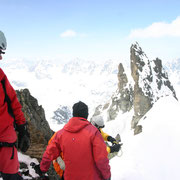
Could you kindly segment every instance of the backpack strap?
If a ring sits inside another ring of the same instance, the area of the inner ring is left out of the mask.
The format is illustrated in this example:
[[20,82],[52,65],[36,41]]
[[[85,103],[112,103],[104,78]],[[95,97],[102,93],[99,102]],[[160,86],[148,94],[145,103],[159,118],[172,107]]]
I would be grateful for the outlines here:
[[16,146],[16,142],[12,143],[4,142],[0,142],[0,147],[12,147],[12,155],[10,159],[13,159],[14,157],[14,149]]
[[6,91],[5,82],[4,78],[2,81],[1,79],[1,84],[2,84],[5,96],[4,102],[7,102],[8,108],[8,112],[10,115],[14,120],[14,127],[16,131],[17,124],[16,126],[15,118],[12,107],[11,106],[11,101]]
[[11,101],[8,95],[7,94],[5,86],[5,80],[4,79],[1,81],[5,95],[4,103],[5,102],[7,102],[8,108],[8,112],[14,119],[15,117],[13,113],[13,111],[11,105]]
[[17,145],[14,143],[2,142],[0,142],[0,147],[12,147]]

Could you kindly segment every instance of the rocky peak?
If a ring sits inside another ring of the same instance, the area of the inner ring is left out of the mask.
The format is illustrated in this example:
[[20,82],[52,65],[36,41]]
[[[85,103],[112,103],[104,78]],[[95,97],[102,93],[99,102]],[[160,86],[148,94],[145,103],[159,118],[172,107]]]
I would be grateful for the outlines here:
[[[152,76],[152,70],[149,59],[148,59],[146,55],[142,50],[138,44],[139,43],[136,43],[132,45],[130,50],[131,70],[131,74],[134,81],[134,95],[133,100],[134,98],[133,104],[134,110],[134,114],[131,125],[132,128],[136,128],[137,125],[139,121],[144,115],[152,106],[152,99],[153,95],[151,90],[151,86],[150,85],[153,79]],[[138,127],[138,130],[142,129],[140,128],[142,127]]]
[[132,128],[134,128],[136,132],[141,131],[141,127],[137,125],[139,121],[153,105],[158,99],[162,97],[171,95],[177,99],[175,92],[175,91],[168,78],[168,76],[164,69],[162,65],[162,61],[158,58],[154,60],[149,60],[145,53],[142,50],[139,46],[137,42],[131,46],[131,51],[130,49],[131,55],[130,54],[131,62],[131,73],[135,83],[134,86],[134,99],[133,103],[134,107],[134,114],[132,122]]
[[118,67],[118,76],[117,74],[118,78],[118,87],[120,91],[127,86],[128,81],[127,76],[125,73],[124,68],[122,63],[120,63]]
[[[133,43],[130,49],[130,53],[131,71],[132,76],[135,76],[136,70],[140,71],[141,72],[143,71],[143,67],[147,64],[149,64],[149,61],[146,55],[142,50],[138,43],[136,42],[134,45]],[[134,66],[138,68],[137,69],[133,69]]]
[[118,76],[117,74],[118,80],[118,87],[117,96],[118,94],[119,98],[117,98],[119,102],[119,109],[124,113],[128,111],[132,108],[132,87],[130,83],[129,85],[128,79],[126,74],[122,63],[120,63],[118,67]]
[[152,104],[158,100],[160,96],[161,97],[168,95],[172,95],[177,99],[175,91],[168,78],[168,75],[162,65],[162,61],[158,58],[154,60],[149,60],[145,53],[142,51],[141,46],[140,48],[137,42],[131,46],[131,51],[130,49],[131,55],[130,54],[131,62],[131,74],[135,82],[143,92],[143,94],[149,97],[151,101]]
[[99,115],[100,114],[104,111],[107,111],[107,121],[114,120],[117,116],[119,112],[120,111],[124,113],[131,110],[132,106],[132,101],[133,101],[132,97],[132,93],[133,93],[131,84],[129,84],[128,79],[126,74],[122,63],[120,63],[118,67],[118,75],[117,73],[118,81],[118,88],[116,92],[112,95],[110,102],[109,102],[102,106],[103,105],[100,105],[97,107],[93,116]]
[[[142,127],[138,123],[141,118],[152,108],[154,103],[160,98],[166,96],[172,96],[177,99],[175,91],[168,78],[167,72],[163,69],[162,62],[158,57],[154,60],[149,60],[147,56],[137,42],[131,46],[130,51],[130,55],[131,75],[127,76],[122,63],[119,64],[118,69],[118,86],[117,91],[113,94],[108,106],[106,105],[107,116],[107,120],[111,120],[115,119],[120,111],[125,113],[133,108],[134,112],[132,119],[131,126],[133,130],[136,135],[142,131]],[[101,110],[104,111],[103,107]]]

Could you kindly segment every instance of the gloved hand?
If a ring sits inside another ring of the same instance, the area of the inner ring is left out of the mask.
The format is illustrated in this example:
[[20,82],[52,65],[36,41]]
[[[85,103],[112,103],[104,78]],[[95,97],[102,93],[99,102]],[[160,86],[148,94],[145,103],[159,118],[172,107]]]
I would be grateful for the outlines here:
[[28,149],[30,145],[30,135],[27,128],[27,122],[26,124],[20,125],[18,125],[16,129],[18,132],[18,147],[22,152],[26,152]]
[[107,139],[109,141],[113,144],[119,144],[115,141],[117,140],[111,136],[108,136]]
[[111,152],[109,153],[118,152],[120,150],[121,146],[120,144],[113,144],[115,145],[111,146],[110,147]]

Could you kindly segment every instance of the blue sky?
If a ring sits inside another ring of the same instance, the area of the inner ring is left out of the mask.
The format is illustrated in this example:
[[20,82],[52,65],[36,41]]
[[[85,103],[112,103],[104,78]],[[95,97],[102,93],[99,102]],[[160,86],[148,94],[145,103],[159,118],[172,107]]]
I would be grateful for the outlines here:
[[155,0],[147,1],[139,0],[135,1],[131,0],[58,0],[0,0],[0,29],[5,33],[8,43],[7,54],[3,57],[7,59],[14,58],[22,58],[35,60],[37,58],[60,59],[69,59],[78,57],[85,59],[109,59],[129,60],[129,52],[131,44],[137,41],[150,59],[158,57],[164,60],[170,60],[180,58],[180,53],[179,49],[180,45],[180,0]]

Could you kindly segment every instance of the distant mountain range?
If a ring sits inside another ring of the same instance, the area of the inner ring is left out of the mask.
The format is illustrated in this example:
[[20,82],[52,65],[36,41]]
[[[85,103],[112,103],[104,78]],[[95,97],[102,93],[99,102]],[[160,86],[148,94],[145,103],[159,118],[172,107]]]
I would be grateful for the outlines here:
[[39,103],[44,107],[46,113],[46,117],[48,121],[54,120],[56,112],[60,107],[64,107],[69,108],[70,112],[73,104],[79,100],[83,101],[89,105],[90,114],[93,113],[95,108],[99,103],[107,101],[115,90],[117,86],[117,82],[118,62],[110,60],[105,62],[101,62],[85,61],[80,59],[76,59],[66,63],[60,63],[56,64],[49,61],[45,61],[43,60],[35,62],[33,60],[32,62],[20,60],[12,61],[4,61],[1,67],[4,70],[13,86],[16,89],[21,89],[28,88],[32,95],[37,98]]
[[[44,60],[34,61],[12,60],[4,61],[1,65],[2,69],[4,70],[12,84],[15,89],[28,88],[33,96],[38,99],[39,104],[43,106],[45,110],[47,120],[51,122],[55,119],[59,119],[59,117],[54,117],[58,114],[58,110],[63,111],[64,108],[70,111],[73,104],[77,101],[81,100],[88,104],[90,111],[90,117],[94,112],[95,108],[100,104],[106,103],[111,97],[116,90],[118,86],[118,66],[120,62],[115,61],[111,60],[104,62],[100,62],[86,61],[78,58],[66,63],[56,63],[49,61]],[[180,59],[170,62],[164,65],[164,66],[168,73],[170,81],[171,79],[173,84],[180,85]],[[130,72],[128,72],[129,67],[124,66],[127,76],[129,76]],[[68,119],[70,115],[69,113]]]

